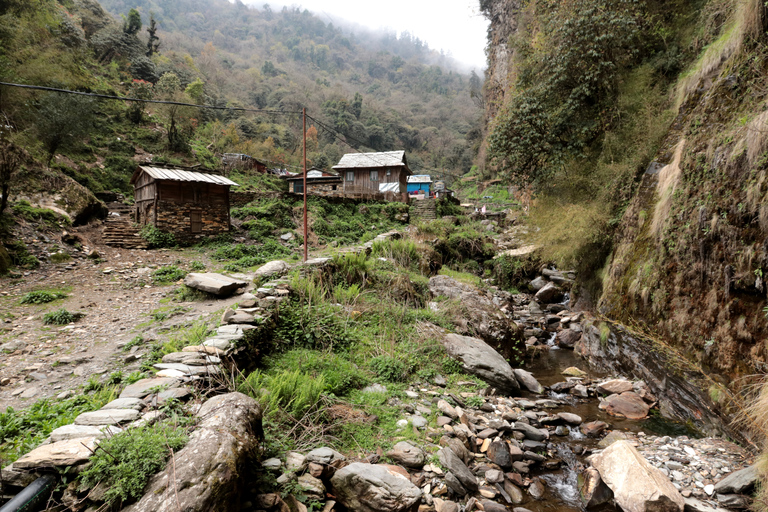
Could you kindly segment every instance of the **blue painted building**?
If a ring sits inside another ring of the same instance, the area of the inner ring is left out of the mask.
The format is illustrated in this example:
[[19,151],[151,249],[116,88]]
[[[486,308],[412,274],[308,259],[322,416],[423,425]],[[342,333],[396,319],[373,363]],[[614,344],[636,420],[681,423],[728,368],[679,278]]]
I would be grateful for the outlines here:
[[414,175],[408,177],[407,186],[407,190],[408,194],[423,193],[428,196],[430,193],[432,182],[430,175]]

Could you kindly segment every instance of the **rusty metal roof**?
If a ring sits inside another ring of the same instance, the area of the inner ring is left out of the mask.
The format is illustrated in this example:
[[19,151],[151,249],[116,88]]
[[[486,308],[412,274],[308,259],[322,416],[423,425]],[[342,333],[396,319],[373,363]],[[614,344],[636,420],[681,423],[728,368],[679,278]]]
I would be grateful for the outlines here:
[[204,183],[208,183],[220,185],[238,186],[238,184],[231,180],[222,176],[175,169],[160,168],[147,166],[140,166],[132,178],[130,183],[133,183],[138,176],[138,170],[142,170],[155,179],[159,180],[180,181]]
[[402,166],[408,168],[405,156],[405,151],[396,151],[372,153],[353,153],[345,154],[337,165],[333,166],[333,169],[373,168],[382,167],[395,167]]

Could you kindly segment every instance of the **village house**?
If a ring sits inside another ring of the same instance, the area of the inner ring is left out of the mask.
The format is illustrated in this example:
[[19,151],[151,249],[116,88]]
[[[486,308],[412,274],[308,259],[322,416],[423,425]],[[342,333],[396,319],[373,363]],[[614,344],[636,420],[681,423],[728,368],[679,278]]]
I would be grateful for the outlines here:
[[239,170],[253,170],[259,173],[267,173],[267,165],[246,154],[224,153],[222,156],[222,164],[226,174],[236,169]]
[[429,197],[432,183],[431,177],[428,175],[413,175],[408,177],[407,182],[407,191],[410,196],[417,195],[425,197]]
[[[338,175],[326,172],[314,168],[307,171],[307,175],[306,179],[307,185],[307,194],[328,197],[343,197],[343,187],[342,178]],[[304,190],[304,175],[301,173],[287,178],[290,193],[299,194],[303,194]]]
[[187,242],[229,231],[230,227],[230,204],[229,193],[230,187],[239,184],[221,176],[181,170],[144,166],[140,166],[134,173],[130,181],[134,188],[135,207],[134,214],[136,223],[140,226],[152,225],[162,231],[174,234],[177,240]]
[[394,200],[408,202],[407,189],[407,178],[413,174],[408,166],[404,151],[390,151],[392,152],[368,153],[355,153],[345,154],[333,169],[338,172],[343,181],[343,189],[344,197],[366,199]]

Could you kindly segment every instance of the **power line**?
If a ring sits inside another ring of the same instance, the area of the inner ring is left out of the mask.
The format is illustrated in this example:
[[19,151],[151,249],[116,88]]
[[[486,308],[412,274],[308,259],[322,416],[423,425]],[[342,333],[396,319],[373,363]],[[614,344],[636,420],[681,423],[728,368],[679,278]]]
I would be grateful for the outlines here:
[[288,111],[264,109],[256,109],[241,107],[231,107],[188,103],[182,102],[159,100],[144,99],[101,94],[93,93],[41,86],[0,82],[0,86],[6,86],[27,89],[78,95],[103,99],[160,104],[165,104],[219,110],[260,113],[288,115],[301,115],[302,111]]

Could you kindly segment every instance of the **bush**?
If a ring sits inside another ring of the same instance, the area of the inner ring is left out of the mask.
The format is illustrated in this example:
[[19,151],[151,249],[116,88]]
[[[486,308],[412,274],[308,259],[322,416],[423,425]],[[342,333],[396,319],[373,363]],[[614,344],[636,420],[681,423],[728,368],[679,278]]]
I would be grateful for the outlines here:
[[391,240],[374,242],[371,252],[371,256],[376,257],[382,257],[393,260],[402,267],[419,269],[420,257],[418,247],[414,241],[400,239],[402,240]]
[[176,282],[184,278],[188,273],[174,265],[160,267],[152,273],[152,279],[154,283],[171,283]]
[[177,243],[174,233],[165,232],[152,225],[148,224],[141,229],[140,236],[146,240],[150,248],[164,248],[175,247]]
[[42,290],[27,292],[22,298],[20,302],[22,304],[43,304],[51,302],[68,297],[65,293],[61,292]]
[[81,313],[72,313],[63,308],[52,312],[45,313],[43,316],[43,323],[47,325],[66,325],[75,322],[85,315]]
[[370,367],[378,377],[390,382],[401,382],[405,380],[407,376],[406,365],[401,361],[390,356],[377,356],[370,361]]
[[136,428],[119,433],[100,442],[99,448],[91,458],[87,467],[81,474],[82,487],[92,487],[101,482],[106,490],[103,499],[109,508],[116,504],[136,499],[142,496],[146,484],[153,475],[164,468],[172,450],[178,450],[186,444],[188,437],[187,430],[167,422]]

